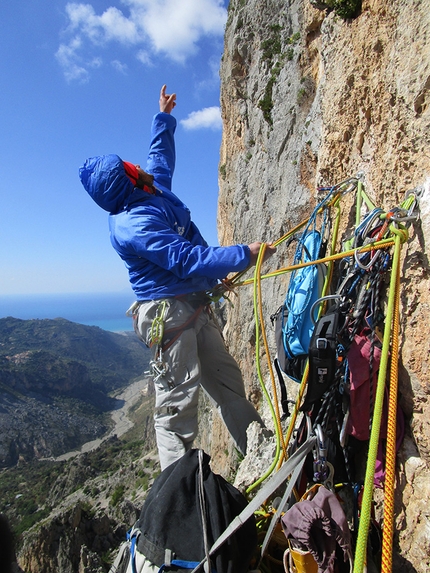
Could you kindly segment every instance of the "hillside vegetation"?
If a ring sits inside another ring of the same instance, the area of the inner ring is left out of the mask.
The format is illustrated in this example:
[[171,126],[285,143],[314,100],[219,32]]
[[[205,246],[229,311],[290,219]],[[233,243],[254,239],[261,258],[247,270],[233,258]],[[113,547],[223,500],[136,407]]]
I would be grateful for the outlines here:
[[148,351],[133,333],[123,335],[104,331],[100,328],[81,325],[63,319],[47,320],[21,320],[13,318],[3,318],[0,322],[0,467],[8,467],[23,461],[58,456],[106,433],[110,424],[109,412],[120,407],[123,403],[112,396],[112,392],[127,385],[137,377],[142,376],[148,365]]

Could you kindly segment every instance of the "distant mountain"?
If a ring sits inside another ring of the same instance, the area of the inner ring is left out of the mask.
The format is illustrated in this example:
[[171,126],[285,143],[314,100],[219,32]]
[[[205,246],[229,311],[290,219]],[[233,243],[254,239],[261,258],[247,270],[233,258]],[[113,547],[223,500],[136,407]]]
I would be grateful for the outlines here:
[[122,402],[109,396],[111,392],[128,384],[148,369],[149,351],[133,333],[118,334],[105,331],[97,327],[85,326],[62,319],[22,320],[9,317],[0,320],[0,468],[15,465],[19,461],[60,455],[102,435],[107,431],[109,419],[106,413],[121,406]]

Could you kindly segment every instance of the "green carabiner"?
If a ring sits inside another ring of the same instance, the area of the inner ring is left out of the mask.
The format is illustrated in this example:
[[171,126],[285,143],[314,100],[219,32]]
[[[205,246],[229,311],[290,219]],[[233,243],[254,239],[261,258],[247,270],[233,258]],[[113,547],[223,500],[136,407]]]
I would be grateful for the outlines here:
[[166,301],[163,300],[158,307],[156,315],[152,322],[150,330],[150,346],[156,345],[160,345],[162,342],[164,334],[164,317],[167,305]]

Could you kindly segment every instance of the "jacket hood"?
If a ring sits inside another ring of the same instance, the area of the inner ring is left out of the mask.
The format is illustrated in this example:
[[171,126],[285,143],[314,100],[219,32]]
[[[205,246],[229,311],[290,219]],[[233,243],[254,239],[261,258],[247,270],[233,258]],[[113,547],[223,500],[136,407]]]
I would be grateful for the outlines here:
[[122,160],[118,155],[110,154],[87,159],[84,164],[79,170],[80,179],[85,189],[95,202],[102,208],[110,213],[114,214],[120,212],[124,207],[134,189],[133,184],[126,174]]

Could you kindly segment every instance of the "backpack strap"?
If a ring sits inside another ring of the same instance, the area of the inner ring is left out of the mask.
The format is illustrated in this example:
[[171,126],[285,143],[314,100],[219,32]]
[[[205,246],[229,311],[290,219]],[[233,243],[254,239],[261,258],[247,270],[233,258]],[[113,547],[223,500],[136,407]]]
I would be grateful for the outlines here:
[[116,573],[119,571],[119,567],[123,558],[123,557],[128,550],[129,552],[129,546],[130,546],[128,541],[124,541],[121,545],[118,553],[116,558],[111,567],[109,570],[109,573]]
[[130,557],[130,561],[132,568],[132,573],[136,573],[136,565],[135,561],[136,553],[136,546],[137,540],[141,533],[140,529],[134,526],[127,532],[127,540],[121,544],[119,551],[115,560],[109,570],[109,573],[117,573],[124,557],[127,551]]
[[206,511],[205,495],[204,486],[203,463],[203,450],[199,449],[198,451],[199,471],[199,485],[198,489],[199,495],[199,502],[201,514],[203,529],[203,538],[206,561],[205,565],[205,569],[211,570],[210,563],[209,546],[207,526]]
[[[194,569],[197,565],[198,567],[199,563],[195,561],[189,561],[177,559],[173,559],[168,563],[163,564],[160,568],[158,572],[158,573],[162,573],[165,569],[167,567],[174,566],[178,567],[182,569]],[[216,573],[215,570],[212,570],[213,573]]]
[[[194,569],[199,566],[199,562],[195,561],[191,561],[180,559],[174,559],[172,551],[170,549],[166,549],[165,554],[165,562],[159,569],[158,573],[162,573],[166,567],[171,567],[172,565],[179,568],[184,569]],[[211,568],[211,573],[216,573],[215,569]]]

